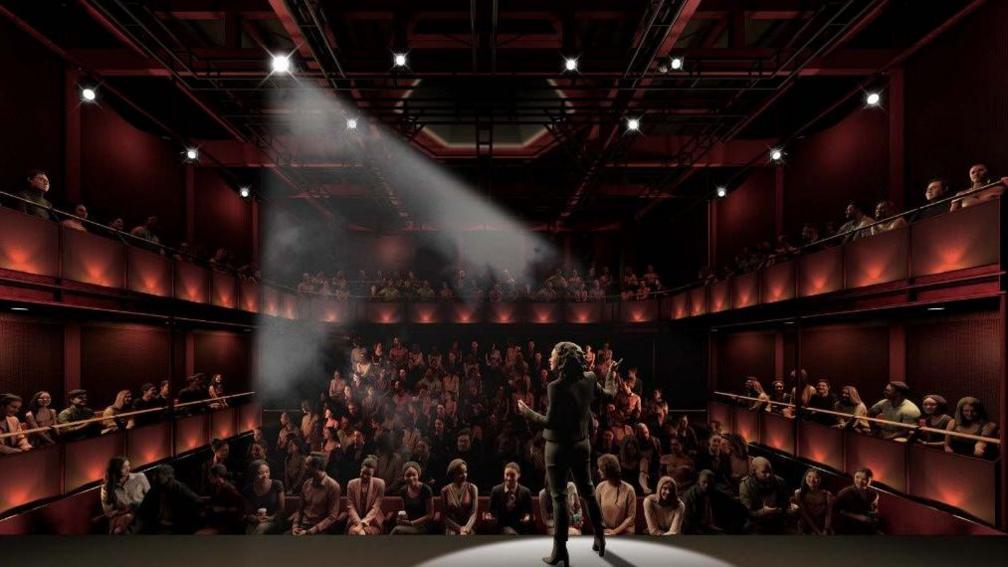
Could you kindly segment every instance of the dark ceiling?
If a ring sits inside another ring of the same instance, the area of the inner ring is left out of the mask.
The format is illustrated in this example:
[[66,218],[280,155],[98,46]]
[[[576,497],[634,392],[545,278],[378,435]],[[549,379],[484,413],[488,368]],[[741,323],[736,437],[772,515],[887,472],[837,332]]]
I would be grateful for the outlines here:
[[[765,147],[819,130],[861,103],[857,89],[885,83],[885,74],[971,1],[923,2],[908,0],[569,0],[553,2],[538,0],[370,0],[366,2],[295,0],[67,0],[56,6],[35,0],[5,2],[12,13],[61,48],[73,62],[124,100],[108,102],[138,126],[204,147],[207,166],[222,167],[235,179],[257,180],[262,199],[309,214],[334,215],[361,227],[409,228],[423,222],[409,206],[421,196],[389,172],[396,149],[374,132],[379,124],[515,215],[539,227],[593,230],[617,226],[651,214],[672,215],[709,196],[715,184],[739,182],[752,167],[765,165]],[[307,144],[297,139],[304,129],[296,92],[308,85],[340,98],[343,106],[320,119],[332,143]],[[294,76],[270,75],[270,53],[292,53]],[[352,115],[362,118],[354,140],[331,126]],[[392,53],[408,53],[408,69],[393,68]],[[566,56],[578,57],[578,71],[563,72]],[[626,119],[640,118],[641,132],[627,133]],[[672,69],[673,57],[683,57],[682,69]]]

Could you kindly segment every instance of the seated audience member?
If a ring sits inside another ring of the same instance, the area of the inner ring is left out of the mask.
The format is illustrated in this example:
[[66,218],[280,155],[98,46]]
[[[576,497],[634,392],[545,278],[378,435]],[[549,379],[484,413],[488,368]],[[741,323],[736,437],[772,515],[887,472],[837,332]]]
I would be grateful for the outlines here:
[[230,456],[230,446],[228,442],[218,438],[211,439],[210,445],[212,452],[211,458],[202,464],[199,491],[200,493],[205,495],[210,492],[212,483],[210,477],[211,469],[218,464],[223,465],[227,471],[227,463]]
[[149,534],[192,534],[199,525],[204,500],[183,483],[175,478],[173,466],[161,465],[154,469],[151,475],[151,486],[137,509],[133,526],[130,531],[134,533]]
[[147,478],[143,473],[132,473],[129,460],[123,457],[113,457],[108,463],[100,493],[100,500],[103,512],[109,523],[109,533],[113,535],[127,533],[133,524],[136,512],[150,488]]
[[[923,397],[921,406],[923,413],[918,423],[922,427],[945,431],[953,418],[947,414],[948,406],[944,397],[936,394],[930,394]],[[944,448],[946,435],[939,433],[928,431],[915,430],[910,439],[925,445]]]
[[[186,381],[186,386],[179,390],[177,398],[177,404],[189,404],[195,402],[202,401],[207,398],[207,389],[205,375],[202,373],[197,373],[192,376],[188,377]],[[194,404],[181,411],[187,412],[200,411],[205,409],[202,405]]]
[[[899,381],[888,382],[884,390],[884,399],[874,404],[869,410],[869,416],[883,419],[888,421],[916,425],[920,415],[920,409],[907,398],[909,388],[906,383]],[[909,429],[886,423],[879,423],[878,428],[881,437],[888,439],[906,439],[909,434]]]
[[846,222],[840,226],[836,234],[841,235],[844,242],[866,237],[871,234],[869,227],[873,224],[873,219],[862,211],[855,203],[851,202],[846,206],[845,213]]
[[788,512],[789,493],[782,478],[774,474],[771,463],[765,457],[755,457],[751,462],[749,475],[742,479],[739,491],[740,501],[749,514],[745,530],[750,533],[767,534],[784,534]]
[[[989,420],[987,413],[982,403],[975,397],[964,397],[958,401],[953,420],[949,422],[946,429],[950,432],[961,433],[984,437],[997,437],[998,433],[997,424]],[[997,456],[996,446],[991,443],[951,435],[947,435],[945,441],[945,451],[949,453],[955,453],[993,459]]]
[[834,407],[835,411],[854,415],[854,417],[838,417],[835,427],[842,429],[848,429],[864,433],[870,433],[870,425],[868,421],[861,418],[868,415],[868,410],[861,399],[857,389],[853,386],[848,385],[841,388],[841,394]]
[[822,479],[820,473],[815,469],[809,467],[802,479],[801,487],[794,492],[793,501],[797,509],[799,533],[811,535],[828,535],[832,533],[832,518],[833,496],[829,491],[822,488]]
[[855,472],[852,486],[846,487],[838,493],[833,506],[834,513],[833,526],[837,534],[869,535],[878,533],[879,518],[878,509],[878,503],[879,497],[876,491],[871,488],[872,472],[869,468],[861,468]]
[[306,478],[306,459],[309,453],[307,446],[299,437],[291,437],[286,444],[287,449],[284,464],[284,483],[291,494],[298,494],[302,487]]
[[282,516],[286,506],[286,497],[283,483],[278,480],[272,479],[269,466],[265,460],[253,460],[249,468],[249,481],[243,492],[245,503],[245,533],[252,535],[276,534],[285,531],[286,523]]
[[[938,178],[934,178],[928,181],[925,191],[925,206],[940,201],[948,196],[948,184],[944,179]],[[929,206],[916,213],[914,220],[916,221],[940,215],[948,211],[948,207],[944,206]]]
[[682,526],[685,509],[685,505],[679,497],[677,483],[670,477],[664,476],[659,479],[655,492],[644,498],[643,509],[647,526],[648,534],[654,536],[679,535],[682,531]]
[[[885,222],[880,222],[872,226],[871,231],[873,235],[898,229],[908,226],[907,221],[901,216]],[[892,217],[897,214],[897,210],[894,204],[890,201],[881,201],[876,205],[875,212],[875,220],[878,221]]]
[[159,385],[158,396],[158,400],[161,406],[166,408],[171,405],[171,384],[169,380],[162,380]]
[[[34,394],[28,404],[28,410],[25,415],[25,423],[28,429],[37,429],[50,427],[56,423],[57,413],[51,407],[52,398],[48,391],[39,391]],[[48,431],[39,431],[29,435],[29,440],[33,446],[40,446],[55,444],[55,433]]]
[[971,184],[970,188],[956,193],[957,199],[952,200],[949,209],[953,211],[962,208],[973,206],[998,198],[1003,194],[1008,183],[1008,178],[1002,178],[998,184],[973,194],[969,193],[994,182],[990,177],[986,164],[976,164],[970,167],[969,176]]
[[769,411],[771,405],[766,402],[770,401],[770,397],[765,391],[757,377],[751,376],[747,378],[745,385],[746,397],[755,398],[759,401],[745,400],[745,405],[748,405],[751,411]]
[[70,229],[87,232],[87,229],[82,220],[86,220],[88,216],[87,208],[82,204],[78,204],[75,208],[74,213],[74,217],[68,217],[61,222],[62,225]]
[[130,232],[131,235],[135,237],[140,238],[156,245],[161,242],[155,232],[158,224],[158,217],[154,216],[149,216],[143,224],[133,228]]
[[[810,396],[806,405],[807,408],[834,411],[837,400],[836,396],[832,393],[829,381],[824,378],[819,378],[815,384],[815,393]],[[809,419],[813,421],[824,425],[831,426],[835,425],[837,421],[837,417],[828,413],[811,411],[807,413]]]
[[433,492],[429,486],[421,481],[422,470],[420,465],[413,461],[405,463],[403,470],[404,483],[400,491],[403,502],[403,509],[396,516],[395,525],[391,531],[391,535],[421,535],[430,533],[434,515],[433,498]]
[[325,465],[320,456],[313,454],[307,458],[305,466],[306,472],[306,478],[301,487],[301,504],[299,509],[292,518],[293,527],[292,534],[296,536],[307,535],[314,535],[326,533],[338,519],[340,514],[340,502],[341,488],[338,482],[325,473]]
[[446,535],[473,535],[477,518],[478,496],[478,487],[467,480],[468,470],[466,462],[461,459],[453,459],[447,467],[447,478],[451,480],[441,491],[443,517]]
[[668,476],[674,479],[678,486],[684,489],[692,484],[695,467],[693,458],[685,452],[681,443],[677,438],[673,437],[668,441],[668,451],[659,457],[659,466],[660,474],[664,476]]
[[611,536],[635,533],[636,503],[636,493],[632,485],[621,480],[621,470],[619,460],[614,454],[603,454],[597,461],[600,476],[603,480],[596,487],[596,496],[602,512],[605,535]]
[[529,533],[532,525],[532,500],[531,493],[528,488],[518,483],[521,473],[519,465],[514,462],[510,462],[505,465],[503,482],[493,487],[490,497],[489,510],[484,516],[484,521],[494,523],[494,532],[506,535],[516,535]]
[[347,534],[352,535],[374,535],[382,533],[384,518],[382,510],[382,504],[385,493],[385,482],[374,475],[378,460],[371,454],[363,460],[360,470],[360,476],[349,481],[347,488]]
[[786,404],[791,404],[792,402],[790,393],[786,389],[784,382],[780,379],[772,381],[771,390],[769,393],[770,401],[777,403],[770,405],[770,411],[778,414],[783,413]]
[[213,533],[234,534],[243,532],[245,504],[244,500],[238,490],[228,481],[229,475],[227,468],[222,464],[214,464],[208,471],[209,488],[208,493],[208,507],[206,521],[206,529]]
[[726,533],[728,527],[725,522],[721,522],[720,513],[724,508],[724,501],[729,498],[715,488],[715,474],[709,470],[701,470],[696,484],[684,493],[682,499],[684,506],[684,513],[682,533],[690,535],[713,535]]
[[117,217],[109,221],[108,227],[117,232],[113,234],[121,233],[125,231],[125,223],[124,219],[120,217]]
[[31,450],[32,446],[25,434],[18,434],[23,430],[18,416],[22,405],[22,400],[19,396],[12,394],[1,394],[0,399],[0,410],[4,419],[0,422],[0,434],[17,434],[0,439],[0,454],[18,453]]
[[[151,383],[146,383],[141,386],[141,397],[133,401],[132,407],[132,411],[152,410],[166,407],[166,401],[159,397],[157,387]],[[152,411],[136,415],[132,418],[137,427],[153,423],[159,421],[163,416],[163,412]]]
[[722,447],[726,442],[722,435],[712,434],[708,440],[707,448],[697,454],[694,467],[698,470],[707,470],[711,471],[715,488],[729,494],[733,493],[732,470],[730,458]]
[[226,399],[222,399],[225,395],[223,384],[223,378],[221,374],[214,374],[211,379],[208,389],[208,398],[218,400],[208,405],[212,409],[219,409],[228,407],[228,403]]
[[805,223],[802,227],[801,231],[800,244],[803,247],[807,247],[819,241],[821,237],[818,229],[814,223]]
[[50,213],[52,206],[45,196],[50,188],[50,181],[46,172],[41,170],[31,170],[25,178],[25,185],[16,195],[25,201],[18,201],[16,205],[17,209],[27,214],[48,220],[51,218]]
[[[572,482],[568,481],[566,489],[566,494],[569,514],[568,531],[568,535],[581,535],[584,518],[582,510],[581,500],[577,492],[576,485]],[[553,502],[547,486],[539,492],[539,502],[540,516],[546,528],[546,534],[552,536],[555,530],[555,520],[553,516]]]
[[[68,393],[69,406],[60,412],[57,417],[58,424],[67,424],[95,418],[95,412],[88,406],[87,391],[82,389],[75,389]],[[100,432],[101,426],[96,422],[77,424],[59,428],[60,437],[68,440],[79,439]]]
[[113,404],[109,406],[104,410],[103,415],[106,419],[102,421],[102,434],[134,428],[135,423],[133,416],[125,418],[118,418],[117,415],[129,412],[132,408],[133,399],[132,394],[129,390],[121,390],[117,394]]

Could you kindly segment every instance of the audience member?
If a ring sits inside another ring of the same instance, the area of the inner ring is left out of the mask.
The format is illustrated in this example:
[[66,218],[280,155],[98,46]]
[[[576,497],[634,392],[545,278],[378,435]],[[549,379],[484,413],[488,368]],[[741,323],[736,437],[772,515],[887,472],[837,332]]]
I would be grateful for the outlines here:
[[601,508],[605,535],[609,536],[614,535],[633,534],[635,530],[636,506],[636,493],[633,486],[621,479],[621,469],[619,459],[613,454],[603,454],[597,461],[600,476],[603,480],[596,487],[596,497]]
[[919,211],[915,216],[914,220],[916,221],[940,215],[948,211],[948,207],[936,206],[928,206],[940,201],[948,196],[948,184],[943,178],[932,178],[928,183],[925,189],[925,208]]
[[726,526],[721,520],[719,512],[724,509],[723,500],[725,496],[715,488],[715,475],[711,470],[700,470],[696,484],[683,495],[684,515],[682,533],[690,535],[714,535],[726,533]]
[[208,472],[208,479],[209,487],[208,494],[207,511],[204,530],[210,533],[234,534],[243,532],[245,504],[244,499],[236,488],[229,481],[230,476],[226,467],[219,463],[211,466]]
[[269,465],[263,460],[253,460],[249,468],[251,480],[244,489],[243,494],[246,503],[245,512],[245,534],[260,535],[282,533],[286,528],[286,523],[282,515],[286,508],[286,496],[283,483],[278,480],[272,479]]
[[104,515],[108,521],[110,534],[127,534],[133,525],[136,512],[150,488],[147,478],[143,473],[132,473],[130,461],[124,457],[113,457],[108,464],[100,491],[100,501]]
[[[958,401],[953,420],[949,421],[946,429],[951,432],[990,438],[997,436],[998,432],[997,424],[989,420],[986,410],[980,400],[974,397],[964,397]],[[997,456],[996,446],[986,441],[970,439],[947,434],[944,446],[947,453],[955,453],[993,459]]]
[[46,172],[41,170],[31,170],[25,178],[25,186],[16,194],[24,201],[19,201],[16,206],[21,212],[47,220],[51,218],[50,212],[52,205],[45,197],[50,188],[50,181]]
[[364,459],[361,465],[359,478],[351,479],[347,486],[347,534],[352,535],[372,535],[381,534],[384,520],[382,505],[385,493],[385,482],[374,474],[377,467],[377,459],[371,455]]
[[[944,397],[936,394],[930,394],[923,397],[921,405],[923,414],[918,422],[918,426],[945,431],[953,418],[947,414],[948,408],[947,402]],[[925,445],[944,448],[946,435],[930,431],[915,430],[910,439]]]
[[0,435],[10,434],[0,439],[0,454],[18,453],[31,450],[32,446],[27,437],[22,431],[21,423],[18,417],[22,404],[22,400],[19,396],[12,394],[1,394],[0,399],[0,408],[4,418],[0,423]]
[[[873,235],[907,227],[908,223],[901,215],[888,221],[882,222],[878,222],[871,227],[871,232]],[[875,221],[882,221],[896,215],[897,211],[895,204],[890,201],[881,201],[876,205],[875,212]]]
[[668,476],[663,476],[658,481],[655,492],[644,498],[643,507],[648,534],[656,536],[671,535],[679,535],[682,531],[682,525],[685,512],[685,505],[679,497],[678,487],[674,479]]
[[[994,183],[985,164],[979,163],[969,167],[970,188],[956,193],[957,198],[950,203],[950,210],[954,211],[961,208],[965,208],[998,198],[1003,194],[1008,183],[1008,178],[1002,178],[998,184],[983,190],[977,191],[981,187]],[[972,190],[977,192],[971,194]]]
[[132,429],[135,424],[134,418],[131,416],[124,418],[115,417],[120,414],[129,412],[132,408],[133,399],[132,394],[129,390],[120,390],[117,394],[114,402],[104,410],[103,415],[106,419],[102,421],[102,434],[123,430]]
[[834,501],[834,516],[833,525],[837,534],[866,535],[878,533],[879,522],[878,509],[878,494],[871,488],[872,474],[871,468],[860,468],[855,472],[852,485],[841,490]]
[[315,535],[327,533],[340,516],[340,499],[341,489],[340,484],[325,472],[325,464],[319,455],[312,455],[307,458],[305,465],[305,479],[300,489],[301,503],[299,510],[292,519],[293,526],[292,534],[296,536],[307,535]]
[[[75,423],[93,418],[96,414],[88,405],[87,391],[82,389],[74,389],[67,394],[70,405],[58,414],[57,421],[61,438],[69,440],[82,438],[101,431],[101,426],[96,422],[92,421],[85,423]],[[75,424],[63,426],[71,423]]]
[[880,418],[893,423],[884,423],[878,424],[878,429],[881,436],[888,439],[906,439],[909,434],[909,429],[896,425],[895,423],[916,424],[920,416],[919,408],[907,398],[910,390],[906,383],[899,381],[893,381],[888,383],[884,389],[884,399],[874,404],[869,410],[869,416]]
[[765,457],[754,457],[751,463],[749,475],[742,479],[739,490],[740,501],[749,514],[745,530],[750,533],[765,534],[777,534],[784,533],[787,519],[789,495],[782,478],[774,474],[771,463]]
[[130,531],[134,533],[149,534],[190,534],[195,532],[201,521],[204,499],[200,497],[187,486],[175,478],[174,468],[169,465],[160,465],[153,470],[151,477],[151,486],[137,509],[133,526]]
[[492,523],[495,532],[506,535],[516,535],[530,533],[532,521],[532,500],[531,493],[526,486],[519,484],[521,470],[518,464],[514,462],[510,462],[505,465],[503,482],[492,489],[489,504],[489,510],[484,517],[484,521]]
[[869,236],[872,232],[868,228],[874,223],[873,219],[862,211],[855,203],[851,202],[846,206],[845,213],[846,222],[837,230],[837,235],[843,235],[844,242],[859,239]]
[[838,417],[835,427],[853,430],[862,433],[870,433],[870,425],[868,421],[862,417],[869,415],[867,408],[861,399],[857,389],[853,386],[847,385],[841,388],[841,394],[834,407],[835,411],[852,415],[855,417]]
[[400,490],[400,495],[403,501],[403,510],[397,514],[395,527],[391,531],[391,535],[420,535],[429,534],[434,515],[433,492],[428,484],[421,482],[422,468],[417,462],[412,461],[406,463],[403,467],[404,484]]
[[813,535],[828,535],[832,533],[832,520],[833,494],[821,487],[822,479],[820,474],[815,468],[809,468],[803,476],[800,488],[794,492],[793,501],[797,509],[799,533]]
[[446,535],[473,535],[477,516],[478,492],[476,485],[467,481],[468,467],[465,461],[461,459],[453,459],[447,467],[447,476],[450,480],[441,491],[443,519]]
[[80,231],[87,232],[87,228],[82,221],[88,219],[88,211],[84,204],[78,204],[75,208],[73,217],[69,217],[63,220],[61,224],[67,228]]
[[[25,422],[28,429],[38,429],[50,427],[57,423],[57,413],[51,407],[52,398],[48,391],[39,391],[34,394],[28,404],[28,410],[25,414]],[[29,435],[29,441],[34,446],[41,446],[55,444],[56,440],[55,433],[48,431],[38,431]]]

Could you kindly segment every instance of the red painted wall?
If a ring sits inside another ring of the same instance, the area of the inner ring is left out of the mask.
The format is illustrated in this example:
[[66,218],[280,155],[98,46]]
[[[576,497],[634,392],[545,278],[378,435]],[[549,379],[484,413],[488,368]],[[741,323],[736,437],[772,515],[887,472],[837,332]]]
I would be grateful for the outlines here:
[[50,199],[57,203],[63,203],[64,135],[63,102],[64,68],[61,60],[51,55],[48,50],[15,27],[4,18],[0,18],[0,66],[4,71],[4,87],[0,89],[0,122],[3,126],[3,135],[0,139],[0,188],[6,192],[17,187],[29,169],[40,168],[48,171],[51,182]]
[[824,325],[802,329],[801,344],[802,365],[807,370],[810,381],[825,377],[829,379],[836,394],[843,385],[851,384],[856,387],[867,406],[882,398],[882,389],[889,379],[889,329],[887,324]]
[[81,386],[89,391],[89,401],[96,410],[103,409],[112,403],[117,392],[122,389],[130,389],[137,397],[139,388],[145,382],[157,383],[169,377],[169,357],[170,349],[169,334],[166,328],[135,324],[94,324],[81,325]]
[[774,228],[775,172],[769,168],[760,168],[753,171],[744,182],[716,204],[717,240],[717,263],[721,265],[731,261],[743,247],[755,245],[765,240],[772,243],[775,237]]
[[223,374],[226,393],[238,393],[250,390],[251,380],[250,374],[251,364],[250,335],[223,331],[197,331],[193,333],[194,343],[194,371],[208,374],[219,373]]
[[859,203],[868,214],[872,214],[875,203],[888,196],[888,114],[879,110],[859,109],[833,126],[810,136],[790,148],[784,172],[784,228],[790,234],[798,234],[804,222],[814,222],[821,225],[828,221],[841,221],[846,202],[853,200]]
[[717,389],[721,391],[741,393],[747,376],[752,375],[758,377],[766,389],[774,378],[774,334],[770,332],[755,332],[742,332],[722,335],[717,340]]
[[908,204],[921,204],[927,180],[935,175],[945,177],[957,190],[969,185],[968,170],[973,163],[986,162],[993,175],[1008,176],[1008,144],[1003,143],[1008,127],[1008,39],[1003,23],[1008,20],[1008,2],[987,2],[967,18],[908,60],[905,67],[906,103],[906,132]]
[[201,168],[196,170],[195,179],[195,209],[194,214],[195,242],[203,246],[209,254],[213,254],[217,248],[222,247],[232,251],[240,266],[251,258],[252,239],[252,207],[251,202],[241,199],[234,188],[216,170]]
[[26,405],[31,396],[38,390],[48,390],[53,398],[53,406],[62,408],[64,404],[64,359],[63,355],[64,333],[62,324],[22,316],[2,315],[0,319],[0,386],[0,392],[10,392],[22,396]]
[[149,215],[157,215],[160,220],[159,234],[164,243],[173,245],[180,241],[184,232],[184,170],[179,147],[155,135],[139,129],[128,122],[113,109],[109,101],[100,105],[85,105],[80,107],[82,131],[81,195],[93,219],[100,222],[108,222],[116,216],[124,217],[128,229],[138,225]]

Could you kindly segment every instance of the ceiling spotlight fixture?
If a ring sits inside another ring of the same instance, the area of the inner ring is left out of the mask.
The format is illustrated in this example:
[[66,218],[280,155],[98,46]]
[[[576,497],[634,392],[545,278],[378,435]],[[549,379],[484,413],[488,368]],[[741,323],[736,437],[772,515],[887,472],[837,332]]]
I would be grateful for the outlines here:
[[191,161],[197,161],[199,158],[199,153],[198,149],[194,147],[190,147],[185,150],[185,156],[186,160]]
[[627,121],[627,127],[628,131],[639,131],[640,127],[640,120],[637,118],[629,118]]
[[681,70],[684,65],[684,59],[681,57],[672,57],[670,61],[670,68],[673,70]]
[[30,310],[26,307],[10,307],[11,311],[20,312],[26,312]]
[[577,58],[569,57],[565,58],[564,67],[566,72],[573,72],[577,71],[578,67],[578,62]]
[[779,162],[783,159],[784,155],[782,150],[778,148],[772,148],[770,151],[770,160],[774,162]]
[[880,93],[876,92],[870,92],[866,94],[865,100],[867,105],[872,107],[876,107],[880,105],[881,99]]
[[395,53],[393,56],[393,60],[394,66],[399,67],[407,67],[407,58],[406,53]]
[[247,186],[243,186],[239,188],[239,193],[242,198],[247,198],[250,196],[251,192],[250,188]]
[[717,186],[716,191],[717,197],[722,198],[726,196],[727,192],[727,191],[726,187],[722,186]]
[[272,55],[271,65],[273,73],[289,73],[291,68],[290,56],[283,54]]
[[347,121],[346,126],[347,124],[347,129],[354,130],[358,127],[358,122],[356,118],[349,118]]
[[95,101],[97,96],[96,90],[91,87],[83,87],[80,92],[80,95],[82,102],[90,103]]

